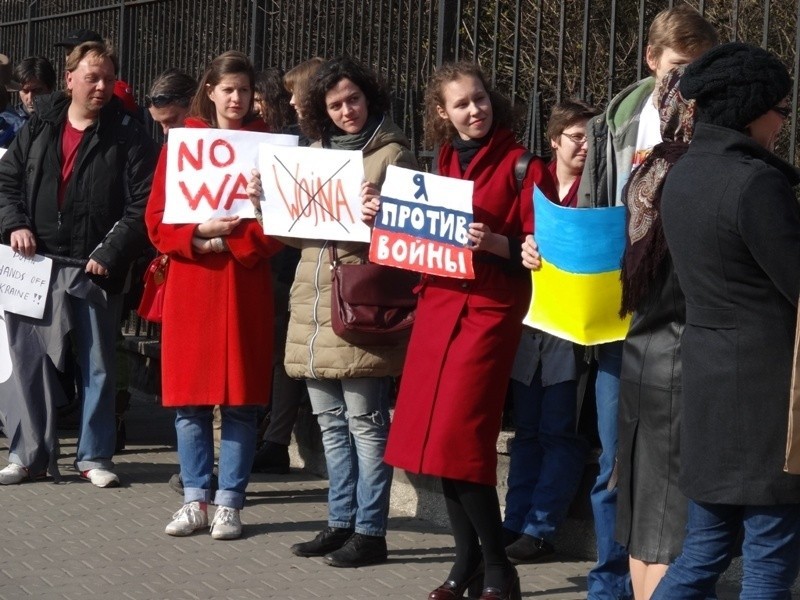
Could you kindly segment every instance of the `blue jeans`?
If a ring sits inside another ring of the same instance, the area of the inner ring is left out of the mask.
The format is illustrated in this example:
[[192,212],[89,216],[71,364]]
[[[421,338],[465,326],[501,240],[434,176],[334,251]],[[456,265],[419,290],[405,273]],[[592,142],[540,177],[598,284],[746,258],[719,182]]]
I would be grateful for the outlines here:
[[552,542],[557,528],[565,518],[570,504],[580,482],[585,464],[586,442],[576,433],[577,407],[576,381],[567,381],[544,387],[542,386],[540,366],[529,386],[512,379],[511,384],[513,408],[513,420],[516,431],[511,447],[504,525],[507,529],[539,538]]
[[77,352],[77,362],[80,368],[83,401],[75,464],[79,472],[101,467],[108,469],[113,467],[112,459],[115,451],[116,431],[115,414],[116,376],[116,345],[120,324],[123,295],[108,295],[106,308],[82,299],[67,295],[75,322],[74,332]]
[[598,562],[588,574],[588,600],[611,600],[630,599],[632,595],[627,551],[615,539],[616,503],[617,490],[607,490],[616,459],[618,435],[618,405],[623,341],[598,345],[598,371],[596,381],[596,400],[599,434],[602,450],[599,462],[599,473],[591,493],[591,497],[597,546]]
[[651,600],[700,600],[713,595],[716,581],[729,564],[736,539],[743,526],[744,532],[742,551],[743,561],[742,600],[792,600],[790,588],[800,569],[800,504],[765,506],[745,506],[701,503],[689,501],[687,531],[682,553],[672,564],[653,595]]
[[388,400],[389,378],[357,378],[338,380],[306,380],[311,406],[320,426],[329,480],[328,511],[328,526],[340,528],[354,528],[357,533],[374,536],[384,536],[387,528],[389,500],[393,469],[383,461],[388,432],[389,419]]
[[[257,442],[257,406],[220,406],[221,422],[221,438],[219,456],[218,490],[214,497],[214,504],[241,510],[244,505],[246,488],[248,484]],[[184,502],[211,502],[211,479],[214,461],[213,420],[213,406],[190,406],[178,408],[175,419],[181,475],[184,486]]]

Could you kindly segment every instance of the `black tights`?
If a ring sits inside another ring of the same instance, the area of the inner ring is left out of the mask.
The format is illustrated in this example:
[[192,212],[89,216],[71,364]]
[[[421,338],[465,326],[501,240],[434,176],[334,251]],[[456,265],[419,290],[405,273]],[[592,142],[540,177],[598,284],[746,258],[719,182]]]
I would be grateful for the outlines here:
[[455,562],[447,579],[461,583],[466,580],[475,570],[483,557],[485,570],[484,587],[491,586],[501,588],[511,567],[506,555],[503,543],[501,515],[497,493],[494,486],[453,479],[442,478],[442,488],[455,542]]

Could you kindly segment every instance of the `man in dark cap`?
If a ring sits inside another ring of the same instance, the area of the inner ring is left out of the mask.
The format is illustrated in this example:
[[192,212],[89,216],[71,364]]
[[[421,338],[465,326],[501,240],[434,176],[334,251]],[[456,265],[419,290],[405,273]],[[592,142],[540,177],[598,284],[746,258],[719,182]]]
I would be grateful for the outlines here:
[[86,42],[103,42],[102,36],[98,33],[89,29],[78,29],[71,31],[60,41],[54,44],[55,47],[63,47],[66,55],[69,55],[76,46]]

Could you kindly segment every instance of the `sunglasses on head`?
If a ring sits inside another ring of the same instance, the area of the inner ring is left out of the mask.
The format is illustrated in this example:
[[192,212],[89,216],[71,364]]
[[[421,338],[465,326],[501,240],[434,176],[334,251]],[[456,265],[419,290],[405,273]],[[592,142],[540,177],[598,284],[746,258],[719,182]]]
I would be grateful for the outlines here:
[[159,94],[152,96],[145,96],[145,104],[146,108],[150,108],[152,106],[156,108],[160,108],[171,105],[176,104],[183,107],[187,107],[189,105],[191,98],[187,96],[175,94]]

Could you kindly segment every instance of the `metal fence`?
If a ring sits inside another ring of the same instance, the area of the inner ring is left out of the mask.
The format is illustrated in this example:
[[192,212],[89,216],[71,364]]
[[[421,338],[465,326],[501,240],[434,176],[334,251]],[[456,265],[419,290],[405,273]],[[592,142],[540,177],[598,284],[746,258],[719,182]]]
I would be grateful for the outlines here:
[[[614,93],[643,75],[647,28],[657,12],[679,2],[667,0],[0,0],[0,51],[16,60],[32,53],[49,57],[59,69],[64,66],[60,50],[52,45],[71,29],[92,28],[112,40],[121,53],[121,76],[132,84],[138,98],[142,98],[150,81],[168,66],[199,74],[212,57],[229,48],[248,52],[258,68],[276,66],[286,69],[312,56],[331,56],[346,53],[375,67],[385,79],[393,93],[393,116],[407,133],[418,151],[422,151],[421,100],[426,80],[437,63],[452,58],[478,59],[500,91],[510,96],[520,112],[520,137],[539,153],[548,149],[541,138],[543,117],[555,101],[573,95],[604,105]],[[759,44],[779,54],[793,71],[792,118],[777,151],[797,163],[797,120],[800,43],[800,0],[698,0],[686,2],[699,10],[719,29],[721,40],[742,40]]]

